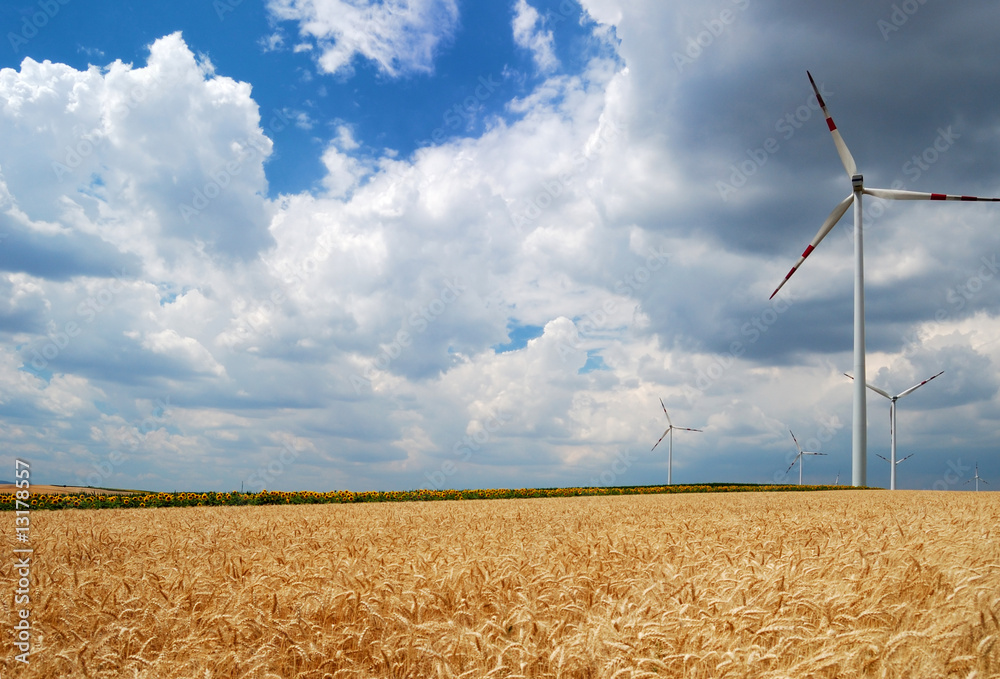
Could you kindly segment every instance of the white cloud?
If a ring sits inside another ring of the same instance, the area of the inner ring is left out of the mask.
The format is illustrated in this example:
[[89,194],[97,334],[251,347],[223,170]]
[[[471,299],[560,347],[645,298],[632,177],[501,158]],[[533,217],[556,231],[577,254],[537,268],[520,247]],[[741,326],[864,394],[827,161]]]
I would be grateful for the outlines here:
[[284,46],[284,35],[279,31],[263,37],[258,40],[258,44],[264,52],[273,52],[281,50]]
[[432,72],[435,52],[452,37],[457,25],[459,13],[456,0],[269,0],[269,9],[278,19],[299,22],[300,35],[315,41],[321,53],[318,58],[319,65],[325,72],[333,74],[349,71],[355,55],[374,61],[381,71],[391,76]]
[[154,353],[170,358],[177,363],[176,371],[180,373],[190,372],[196,374],[205,375],[224,376],[225,370],[214,358],[208,350],[195,339],[191,337],[183,337],[172,329],[167,329],[157,332],[148,332],[141,340],[142,346]]
[[544,30],[544,19],[539,15],[538,11],[524,0],[519,0],[514,8],[514,17],[512,22],[513,34],[515,43],[522,48],[530,51],[539,70],[546,73],[553,71],[560,65],[554,51],[554,36],[551,30]]
[[96,235],[123,251],[132,251],[146,259],[176,257],[177,244],[170,241],[200,240],[209,251],[250,258],[269,243],[266,211],[262,196],[268,190],[262,164],[271,151],[271,142],[260,130],[257,104],[250,98],[250,86],[216,74],[209,62],[197,60],[177,32],[153,43],[146,67],[139,68],[117,61],[103,69],[93,66],[83,73],[64,65],[24,59],[20,71],[0,70],[0,99],[6,103],[0,114],[0,168],[17,166],[17,173],[4,172],[7,188],[34,221],[66,221],[73,212],[77,230]]

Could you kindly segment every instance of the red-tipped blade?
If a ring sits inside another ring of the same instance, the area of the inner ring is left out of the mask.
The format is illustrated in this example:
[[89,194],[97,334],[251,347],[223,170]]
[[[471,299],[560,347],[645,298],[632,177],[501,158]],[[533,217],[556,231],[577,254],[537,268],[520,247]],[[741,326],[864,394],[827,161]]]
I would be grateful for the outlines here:
[[945,371],[941,371],[933,376],[910,388],[901,393],[897,397],[897,399],[905,396],[914,391],[920,387],[941,375]]
[[802,450],[801,446],[798,443],[796,438],[791,430],[789,430],[797,449],[801,455]]
[[864,193],[879,198],[897,200],[923,200],[946,201],[979,202],[1000,202],[1000,198],[986,198],[980,197],[918,192],[902,190],[880,189],[871,189],[867,187],[863,189]]
[[670,427],[673,427],[672,422],[662,401],[662,399],[660,399],[661,405],[662,408],[668,421],[668,425],[670,425]]
[[830,214],[814,238],[805,250],[798,261],[791,269],[769,298],[773,298],[777,293],[796,271],[815,248],[832,229],[846,212],[853,202],[854,198],[853,192],[839,204]]
[[651,449],[651,453],[655,449],[671,429],[672,428],[668,428],[656,443]]
[[802,454],[803,453],[799,453],[795,458],[788,468],[785,473],[787,476],[787,474],[794,466],[798,461]]
[[815,82],[811,74],[807,71],[808,76],[815,93],[818,102],[821,107],[826,119],[827,124],[831,132],[838,153],[846,171],[850,178],[857,174],[857,166],[839,131],[830,114]]

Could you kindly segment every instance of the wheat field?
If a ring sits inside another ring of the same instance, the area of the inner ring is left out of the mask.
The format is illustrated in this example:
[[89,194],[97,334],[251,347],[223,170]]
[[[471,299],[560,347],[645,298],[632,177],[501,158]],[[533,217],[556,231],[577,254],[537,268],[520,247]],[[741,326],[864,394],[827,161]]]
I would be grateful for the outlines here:
[[[28,666],[15,662],[7,638],[1,666],[3,677],[279,678],[454,677],[1000,677],[1000,494],[988,493],[836,491],[812,493],[754,493],[376,504],[42,511],[32,512],[32,652]],[[9,557],[2,562],[2,583],[16,582]],[[13,620],[12,596],[3,596],[5,620]]]

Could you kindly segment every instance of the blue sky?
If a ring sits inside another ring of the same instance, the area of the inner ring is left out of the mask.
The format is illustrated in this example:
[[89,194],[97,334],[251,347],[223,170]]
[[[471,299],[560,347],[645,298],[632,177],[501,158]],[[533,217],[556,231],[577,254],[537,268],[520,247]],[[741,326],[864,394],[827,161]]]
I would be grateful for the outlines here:
[[[149,45],[158,38],[180,30],[192,51],[208,58],[220,74],[251,84],[266,129],[276,112],[302,114],[309,120],[309,129],[292,125],[269,131],[276,150],[269,162],[270,195],[307,190],[322,179],[324,169],[318,158],[333,123],[348,120],[371,153],[387,147],[405,156],[430,143],[439,128],[447,137],[481,132],[487,117],[505,116],[504,104],[515,96],[523,95],[544,79],[534,70],[530,51],[517,49],[509,25],[512,8],[503,3],[487,3],[480,7],[463,8],[461,16],[437,47],[432,72],[410,71],[391,78],[377,64],[363,58],[352,61],[349,71],[327,78],[318,72],[312,53],[293,50],[300,42],[297,22],[283,20],[253,0],[183,0],[177,3],[128,3],[95,12],[93,4],[68,1],[35,35],[24,25],[44,10],[37,2],[7,3],[1,10],[4,24],[17,37],[7,38],[0,65],[16,69],[24,57],[63,63],[82,70],[93,64],[102,66],[116,59],[139,65],[147,58]],[[579,24],[587,19],[577,4],[550,2],[537,4],[537,10],[550,16],[551,31],[561,39],[553,48],[571,69],[587,56],[588,27]],[[475,107],[464,106],[466,98],[475,95],[481,77],[491,84],[487,97],[476,97]],[[284,125],[284,117],[277,116],[278,127]]]
[[[649,451],[665,426],[661,398],[677,424],[705,430],[675,436],[674,481],[787,482],[792,428],[804,446],[828,453],[805,464],[807,482],[850,479],[851,262],[848,215],[773,302],[767,297],[849,187],[804,73],[811,69],[869,185],[976,195],[1000,195],[1000,121],[994,102],[1000,75],[991,33],[1000,9],[912,3],[728,0],[712,3],[602,0],[468,3],[455,0],[273,0],[94,3],[35,0],[0,6],[0,434],[5,456],[32,460],[37,482],[155,489],[379,489],[660,483],[666,479],[665,450]],[[894,203],[866,200],[869,381],[895,394],[943,369],[945,375],[900,401],[901,488],[966,488],[976,460],[983,478],[1000,477],[995,445],[1000,409],[997,209],[991,205]],[[869,399],[869,481],[887,485],[888,403]]]

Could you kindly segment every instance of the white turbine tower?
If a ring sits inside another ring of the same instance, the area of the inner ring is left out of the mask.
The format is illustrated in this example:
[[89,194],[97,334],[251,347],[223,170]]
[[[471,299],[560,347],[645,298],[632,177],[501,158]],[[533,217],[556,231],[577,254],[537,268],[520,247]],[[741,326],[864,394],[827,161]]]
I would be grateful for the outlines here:
[[[805,455],[826,455],[826,453],[816,452],[810,452],[804,451],[798,443],[794,435],[794,433],[789,430],[798,451],[798,454],[784,474],[787,474],[797,461],[799,464],[799,485],[802,485],[802,461]],[[839,480],[839,472],[838,474],[838,482]]]
[[666,416],[668,423],[668,427],[660,438],[652,448],[651,452],[657,447],[664,437],[668,437],[668,485],[672,485],[672,434],[673,430],[679,430],[699,432],[703,430],[674,426],[661,399],[660,400],[661,406]]
[[[945,371],[941,371],[933,376],[906,390],[895,396],[893,396],[881,389],[870,384],[866,384],[868,388],[890,400],[890,426],[891,448],[891,457],[890,490],[896,490],[896,465],[909,457],[896,461],[896,401],[901,398],[911,393],[920,387],[941,375]],[[852,376],[845,373],[848,378],[853,380]]]
[[799,259],[772,294],[772,298],[844,215],[850,206],[854,203],[854,372],[860,379],[855,382],[853,406],[852,464],[852,486],[865,486],[867,463],[866,435],[865,350],[862,215],[862,198],[865,194],[879,198],[900,200],[977,201],[1000,202],[1000,198],[988,198],[907,191],[903,190],[866,188],[852,156],[827,109],[826,105],[811,75],[807,72],[818,102],[824,114],[840,159],[852,183],[852,193],[837,205]]
[[987,481],[978,475],[978,463],[976,463],[975,468],[975,476],[967,481],[965,485],[967,485],[974,480],[976,481],[976,492],[980,491],[979,490],[979,484],[981,480],[984,485],[989,485]]

